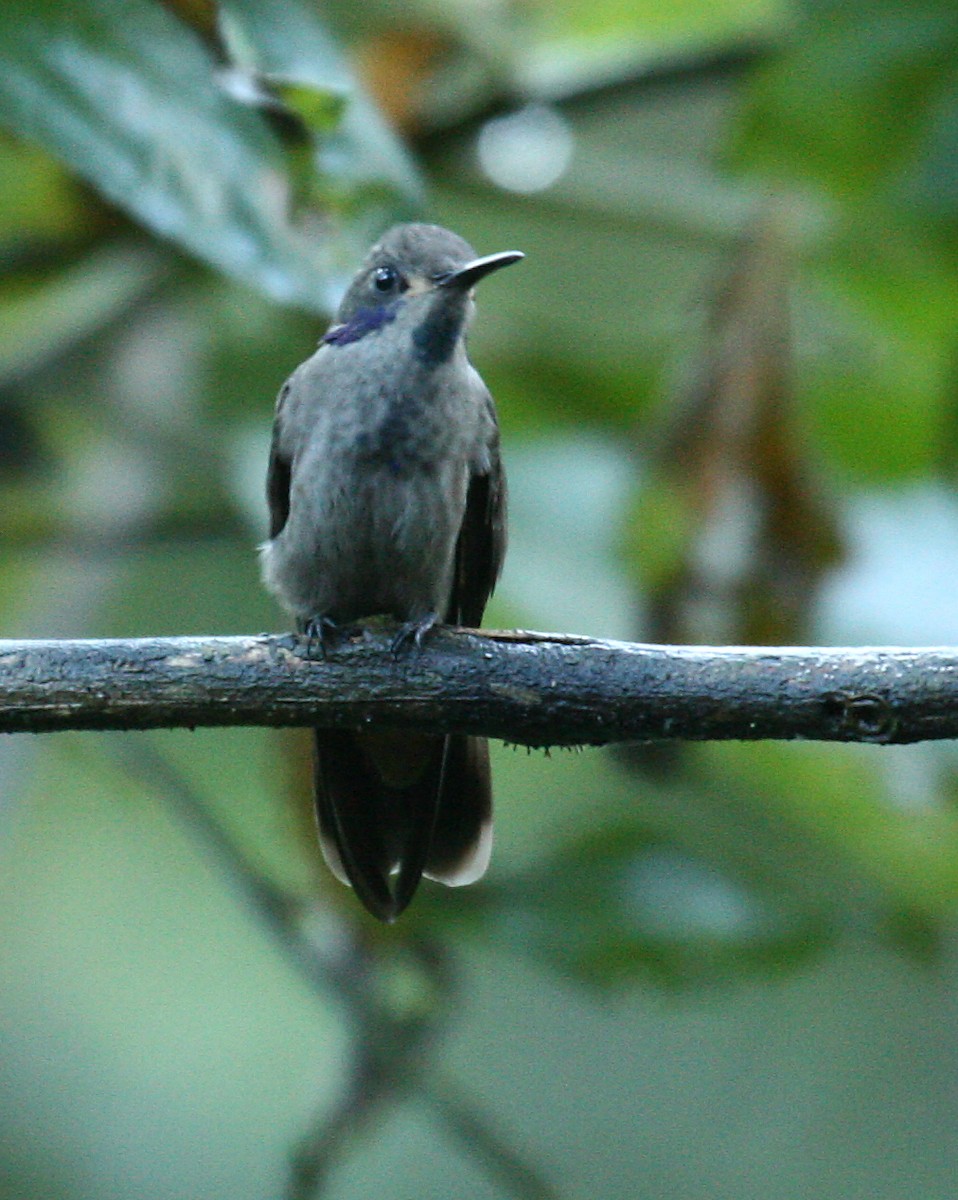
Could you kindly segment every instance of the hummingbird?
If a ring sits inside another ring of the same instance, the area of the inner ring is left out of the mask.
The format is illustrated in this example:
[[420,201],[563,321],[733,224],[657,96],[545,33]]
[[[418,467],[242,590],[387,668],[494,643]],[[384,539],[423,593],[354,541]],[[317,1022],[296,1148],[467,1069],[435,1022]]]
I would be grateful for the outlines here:
[[[467,356],[466,335],[474,310],[474,287],[482,278],[524,257],[518,250],[478,257],[467,241],[441,226],[417,223],[394,226],[370,249],[315,353],[295,370],[280,390],[276,406],[267,478],[270,536],[261,548],[263,582],[295,620],[298,631],[318,640],[322,653],[342,630],[384,613],[400,623],[392,647],[396,656],[415,650],[438,622],[477,627],[499,576],[506,548],[506,491],[495,406],[489,391]],[[328,865],[377,919],[392,923],[409,904],[423,875],[453,887],[472,883],[486,871],[492,846],[492,801],[488,746],[485,738],[365,728],[314,731],[314,786],[320,845]]]

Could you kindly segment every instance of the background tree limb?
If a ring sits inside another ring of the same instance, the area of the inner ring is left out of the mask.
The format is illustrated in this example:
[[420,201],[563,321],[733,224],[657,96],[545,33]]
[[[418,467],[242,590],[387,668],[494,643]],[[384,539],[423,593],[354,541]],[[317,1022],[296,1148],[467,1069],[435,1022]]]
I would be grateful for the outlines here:
[[662,739],[808,739],[889,744],[958,737],[958,648],[834,648],[653,646],[520,631],[484,633],[443,629],[430,637],[424,648],[397,661],[389,654],[389,632],[367,629],[333,647],[324,660],[306,640],[296,636],[202,637],[0,642],[0,732],[246,725],[355,727],[374,722],[424,731],[467,732],[534,746],[593,744]]

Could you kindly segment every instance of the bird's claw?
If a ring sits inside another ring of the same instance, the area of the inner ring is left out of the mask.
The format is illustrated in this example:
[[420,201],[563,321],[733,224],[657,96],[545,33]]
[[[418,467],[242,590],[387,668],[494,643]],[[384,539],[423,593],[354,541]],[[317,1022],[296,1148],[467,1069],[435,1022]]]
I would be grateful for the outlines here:
[[340,631],[339,625],[328,616],[318,616],[307,620],[303,623],[302,632],[306,640],[306,657],[313,661],[325,661],[327,657],[327,651],[331,642]]
[[414,645],[417,649],[421,648],[424,638],[437,624],[439,619],[437,613],[430,613],[422,617],[404,623],[393,638],[390,649],[393,657],[397,659]]

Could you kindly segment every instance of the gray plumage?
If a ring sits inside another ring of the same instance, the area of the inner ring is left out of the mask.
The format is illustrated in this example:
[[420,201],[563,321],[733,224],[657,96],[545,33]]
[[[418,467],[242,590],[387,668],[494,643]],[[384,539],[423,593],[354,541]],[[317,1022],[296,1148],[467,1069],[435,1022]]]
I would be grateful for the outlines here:
[[[515,251],[478,260],[467,242],[439,226],[407,225],[394,227],[371,249],[317,352],[291,375],[277,401],[267,486],[272,534],[262,548],[263,581],[303,629],[327,641],[334,629],[381,613],[403,622],[396,650],[418,642],[436,620],[477,626],[501,569],[505,548],[505,489],[494,403],[466,354],[464,335],[473,311],[472,286],[485,275],[522,257]],[[316,731],[316,795],[321,843],[330,866],[380,919],[393,920],[409,902],[423,873],[452,885],[471,882],[485,871],[491,846],[491,794],[485,740],[378,732]]]

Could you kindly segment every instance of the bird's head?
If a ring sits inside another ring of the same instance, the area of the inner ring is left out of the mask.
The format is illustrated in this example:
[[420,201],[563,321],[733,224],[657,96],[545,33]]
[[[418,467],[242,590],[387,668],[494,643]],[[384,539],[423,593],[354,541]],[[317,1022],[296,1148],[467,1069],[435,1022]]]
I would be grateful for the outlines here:
[[479,258],[465,240],[441,226],[425,224],[405,224],[392,227],[372,249],[349,287],[338,310],[335,324],[327,333],[323,341],[340,345],[357,341],[402,317],[404,325],[408,324],[415,344],[424,357],[447,358],[466,323],[473,286],[487,275],[524,257],[520,251],[508,251]]

